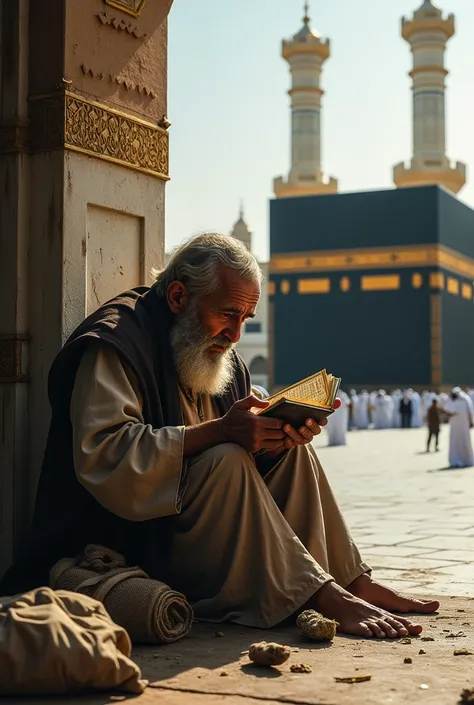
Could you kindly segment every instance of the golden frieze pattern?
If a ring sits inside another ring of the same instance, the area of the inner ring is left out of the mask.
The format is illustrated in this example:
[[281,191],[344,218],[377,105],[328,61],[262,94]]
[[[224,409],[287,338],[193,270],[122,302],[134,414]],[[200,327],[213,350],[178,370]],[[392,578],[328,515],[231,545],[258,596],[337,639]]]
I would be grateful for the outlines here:
[[135,17],[139,16],[145,4],[146,0],[104,0],[106,4],[122,11],[126,13]]
[[46,151],[56,149],[70,149],[141,171],[165,180],[169,179],[169,149],[168,134],[164,129],[70,92],[66,91],[59,94],[39,97],[31,101],[30,115],[32,124],[31,135],[31,151]]

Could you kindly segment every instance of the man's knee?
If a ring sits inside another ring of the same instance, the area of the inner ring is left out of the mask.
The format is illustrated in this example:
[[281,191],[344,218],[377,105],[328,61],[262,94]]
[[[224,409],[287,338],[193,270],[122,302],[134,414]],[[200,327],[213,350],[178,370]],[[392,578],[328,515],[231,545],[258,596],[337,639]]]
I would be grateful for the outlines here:
[[252,457],[242,446],[232,443],[224,443],[212,447],[195,457],[191,461],[193,465],[200,466],[206,469],[206,474],[208,477],[212,475],[221,478],[236,478],[243,473],[248,472],[256,472],[255,464]]

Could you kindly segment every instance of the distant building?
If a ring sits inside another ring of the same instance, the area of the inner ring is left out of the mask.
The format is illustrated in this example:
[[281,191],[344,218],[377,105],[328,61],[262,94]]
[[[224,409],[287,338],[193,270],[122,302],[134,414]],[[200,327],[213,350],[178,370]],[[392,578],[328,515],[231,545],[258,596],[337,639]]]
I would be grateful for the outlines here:
[[[251,375],[252,383],[260,385],[266,388],[268,387],[268,263],[259,263],[262,270],[263,278],[261,296],[257,309],[257,314],[255,318],[245,324],[237,349],[247,365]],[[230,235],[242,241],[248,249],[252,252],[252,234],[244,218],[242,206],[238,218]]]
[[[313,127],[299,119],[294,104],[297,95],[319,95],[320,57],[323,43],[311,29],[306,11],[305,27],[288,42],[283,42],[283,56],[298,63],[300,74],[293,71],[292,104],[293,109],[292,166],[287,183],[295,186],[286,190],[277,179],[270,211],[270,381],[271,388],[286,386],[324,367],[343,378],[343,385],[369,389],[402,387],[446,389],[456,384],[474,386],[474,210],[459,202],[454,195],[465,184],[466,170],[462,162],[451,165],[445,154],[445,80],[444,55],[447,41],[454,33],[454,16],[443,17],[442,12],[429,0],[425,0],[412,19],[402,21],[402,36],[411,44],[413,53],[413,158],[409,166],[398,165],[393,172],[397,189],[364,193],[330,194],[322,188],[315,160],[314,190],[307,188],[309,172],[292,182],[295,171],[295,143],[313,141],[309,154],[320,155],[320,136],[313,113],[317,108],[309,108]],[[315,55],[313,65],[306,58]]]

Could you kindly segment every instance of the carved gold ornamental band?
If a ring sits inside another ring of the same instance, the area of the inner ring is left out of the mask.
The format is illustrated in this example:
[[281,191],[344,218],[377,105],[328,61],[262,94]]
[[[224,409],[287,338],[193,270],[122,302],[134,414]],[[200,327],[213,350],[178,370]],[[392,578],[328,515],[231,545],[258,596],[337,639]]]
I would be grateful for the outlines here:
[[366,269],[394,269],[416,267],[430,267],[437,266],[469,279],[474,280],[474,259],[441,244],[428,244],[424,245],[382,247],[378,248],[307,252],[299,253],[279,253],[271,256],[270,265],[270,272],[275,275],[281,274],[314,273],[336,271],[348,271]]
[[57,93],[30,98],[30,147],[32,152],[41,152],[56,149],[66,149],[76,151],[143,172],[164,180],[169,180],[169,143],[167,131],[155,125],[111,108],[68,91],[62,91]]

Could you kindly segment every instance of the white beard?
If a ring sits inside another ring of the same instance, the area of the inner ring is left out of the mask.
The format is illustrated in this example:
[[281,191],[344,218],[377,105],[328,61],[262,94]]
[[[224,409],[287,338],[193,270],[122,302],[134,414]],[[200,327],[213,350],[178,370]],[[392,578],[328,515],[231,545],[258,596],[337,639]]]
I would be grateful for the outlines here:
[[[233,346],[227,339],[222,337],[212,338],[203,332],[199,319],[197,302],[192,302],[186,311],[178,317],[172,329],[170,341],[175,365],[180,383],[185,388],[191,390],[193,394],[199,394],[206,393],[212,396],[219,396],[224,394],[228,388],[234,376],[235,367],[231,351]],[[224,352],[217,354],[210,353],[210,348],[216,344],[225,348]]]

